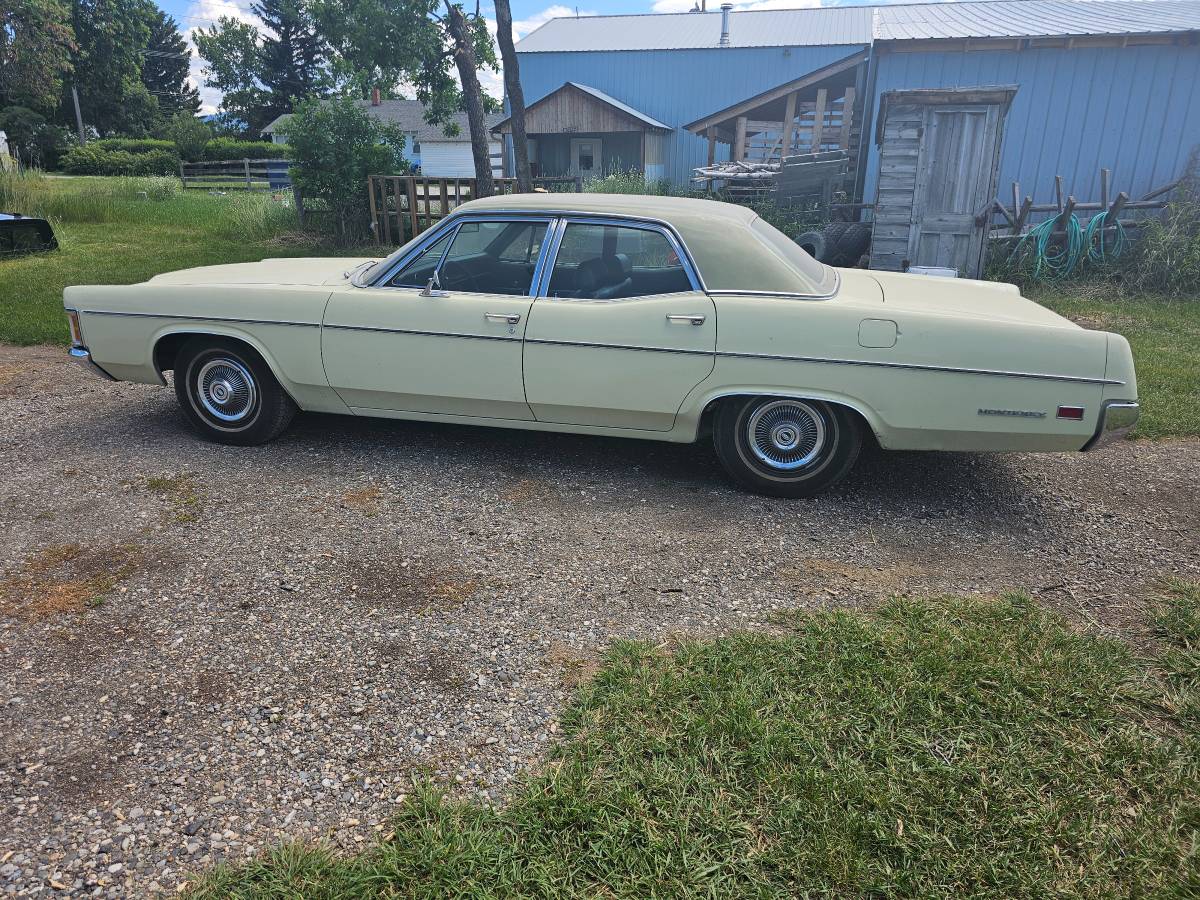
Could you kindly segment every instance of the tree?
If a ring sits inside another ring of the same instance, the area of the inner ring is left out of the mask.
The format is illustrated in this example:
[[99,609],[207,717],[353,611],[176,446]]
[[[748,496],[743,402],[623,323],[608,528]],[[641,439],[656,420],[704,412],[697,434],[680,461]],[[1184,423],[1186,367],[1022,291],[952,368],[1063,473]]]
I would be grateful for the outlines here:
[[58,0],[0,0],[0,106],[23,106],[44,115],[52,115],[60,103],[65,79],[72,71],[71,58],[76,46],[68,8]]
[[530,192],[532,188],[532,179],[525,122],[525,106],[519,71],[519,64],[515,49],[512,30],[512,16],[509,0],[495,0],[497,27],[497,37],[503,62],[503,75],[510,113],[511,136],[513,144],[517,192]]
[[292,179],[304,196],[323,200],[332,214],[337,233],[343,242],[350,243],[365,237],[368,218],[366,183],[369,174],[394,174],[406,172],[409,164],[403,159],[404,135],[397,127],[374,119],[351,97],[339,97],[329,100],[311,99],[297,103],[291,118],[282,128],[290,147]]
[[181,111],[195,115],[200,109],[199,91],[188,83],[190,52],[180,32],[176,20],[154,5],[147,10],[147,21],[150,32],[141,67],[141,82],[154,97],[168,116]]
[[253,136],[280,115],[292,111],[296,102],[302,98],[325,95],[333,83],[325,59],[328,49],[311,16],[298,0],[258,0],[251,9],[263,22],[263,29],[229,17],[223,17],[209,29],[200,29],[195,38],[200,55],[206,60],[206,84],[223,92],[221,109],[241,120]]
[[[142,54],[148,43],[150,30],[147,20],[147,0],[72,0],[71,17],[77,48],[73,58],[74,76],[84,120],[104,136],[117,132],[130,122],[141,123],[148,111],[141,79]],[[59,116],[66,124],[72,124],[74,112],[69,90],[65,90]],[[130,114],[124,110],[127,101],[136,107]]]
[[0,110],[0,131],[5,132],[11,150],[24,164],[49,169],[56,168],[59,158],[71,143],[70,133],[63,128],[48,122],[46,117],[31,109],[19,106],[9,106]]
[[[481,90],[477,74],[480,67],[498,68],[492,41],[478,7],[470,14],[448,0],[309,0],[313,13],[336,53],[335,67],[339,74],[364,91],[374,84],[386,87],[402,82],[414,85],[417,98],[426,106],[426,122],[445,125],[448,133],[453,133],[452,115],[463,110],[467,111],[479,196],[490,194],[494,189],[484,113],[500,109],[499,103]],[[457,83],[451,71],[452,64],[459,75]]]

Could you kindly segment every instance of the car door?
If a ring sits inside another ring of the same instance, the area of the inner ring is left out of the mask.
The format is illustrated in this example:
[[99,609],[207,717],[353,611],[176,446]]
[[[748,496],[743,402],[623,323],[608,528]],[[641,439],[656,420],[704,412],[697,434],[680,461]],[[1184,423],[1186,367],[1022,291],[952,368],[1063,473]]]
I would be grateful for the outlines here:
[[326,309],[322,334],[322,352],[329,383],[353,410],[388,410],[530,421],[534,417],[525,400],[522,378],[522,341],[530,309],[535,272],[543,253],[550,217],[464,217],[446,225],[417,248],[372,287],[350,287],[334,292]]
[[717,322],[714,303],[702,290],[676,238],[661,225],[616,219],[606,220],[571,217],[562,221],[552,242],[552,259],[544,262],[541,294],[533,304],[525,334],[525,389],[527,401],[538,421],[659,431],[670,430],[683,399],[692,388],[708,376],[714,367]]

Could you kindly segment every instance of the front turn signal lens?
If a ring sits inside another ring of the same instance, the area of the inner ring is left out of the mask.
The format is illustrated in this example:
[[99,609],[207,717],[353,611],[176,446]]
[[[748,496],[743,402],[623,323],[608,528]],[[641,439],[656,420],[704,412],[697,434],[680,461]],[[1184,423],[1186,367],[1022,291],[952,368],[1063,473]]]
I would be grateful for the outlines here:
[[78,311],[74,310],[67,310],[66,314],[69,326],[71,342],[73,346],[84,346]]

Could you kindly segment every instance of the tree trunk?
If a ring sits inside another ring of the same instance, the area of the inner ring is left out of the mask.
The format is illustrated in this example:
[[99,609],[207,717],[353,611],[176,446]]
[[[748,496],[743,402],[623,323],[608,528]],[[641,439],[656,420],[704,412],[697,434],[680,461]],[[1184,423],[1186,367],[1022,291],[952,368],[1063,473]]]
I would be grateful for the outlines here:
[[495,7],[497,23],[497,34],[503,65],[504,81],[510,109],[510,120],[515,162],[516,190],[522,193],[532,191],[532,180],[525,123],[525,105],[519,74],[519,66],[512,35],[512,16],[509,0],[495,0]]
[[471,35],[461,9],[447,1],[447,24],[452,43],[455,62],[459,73],[469,126],[476,179],[475,197],[490,197],[495,191],[489,148],[489,136],[486,129],[482,98],[482,92],[477,73],[477,64]]

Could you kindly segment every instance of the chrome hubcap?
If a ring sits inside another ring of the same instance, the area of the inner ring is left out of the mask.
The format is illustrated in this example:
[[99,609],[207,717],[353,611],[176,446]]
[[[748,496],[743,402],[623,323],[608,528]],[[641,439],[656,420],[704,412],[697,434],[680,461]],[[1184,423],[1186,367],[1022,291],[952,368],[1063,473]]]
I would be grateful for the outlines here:
[[814,407],[805,402],[793,400],[779,400],[765,404],[753,413],[746,425],[750,449],[759,461],[776,470],[794,470],[809,464],[821,453],[826,442],[826,432],[824,420]]
[[218,358],[208,362],[198,372],[196,378],[197,393],[201,404],[208,413],[223,422],[237,422],[247,417],[254,408],[257,392],[253,377],[249,370],[237,360],[226,358]]

